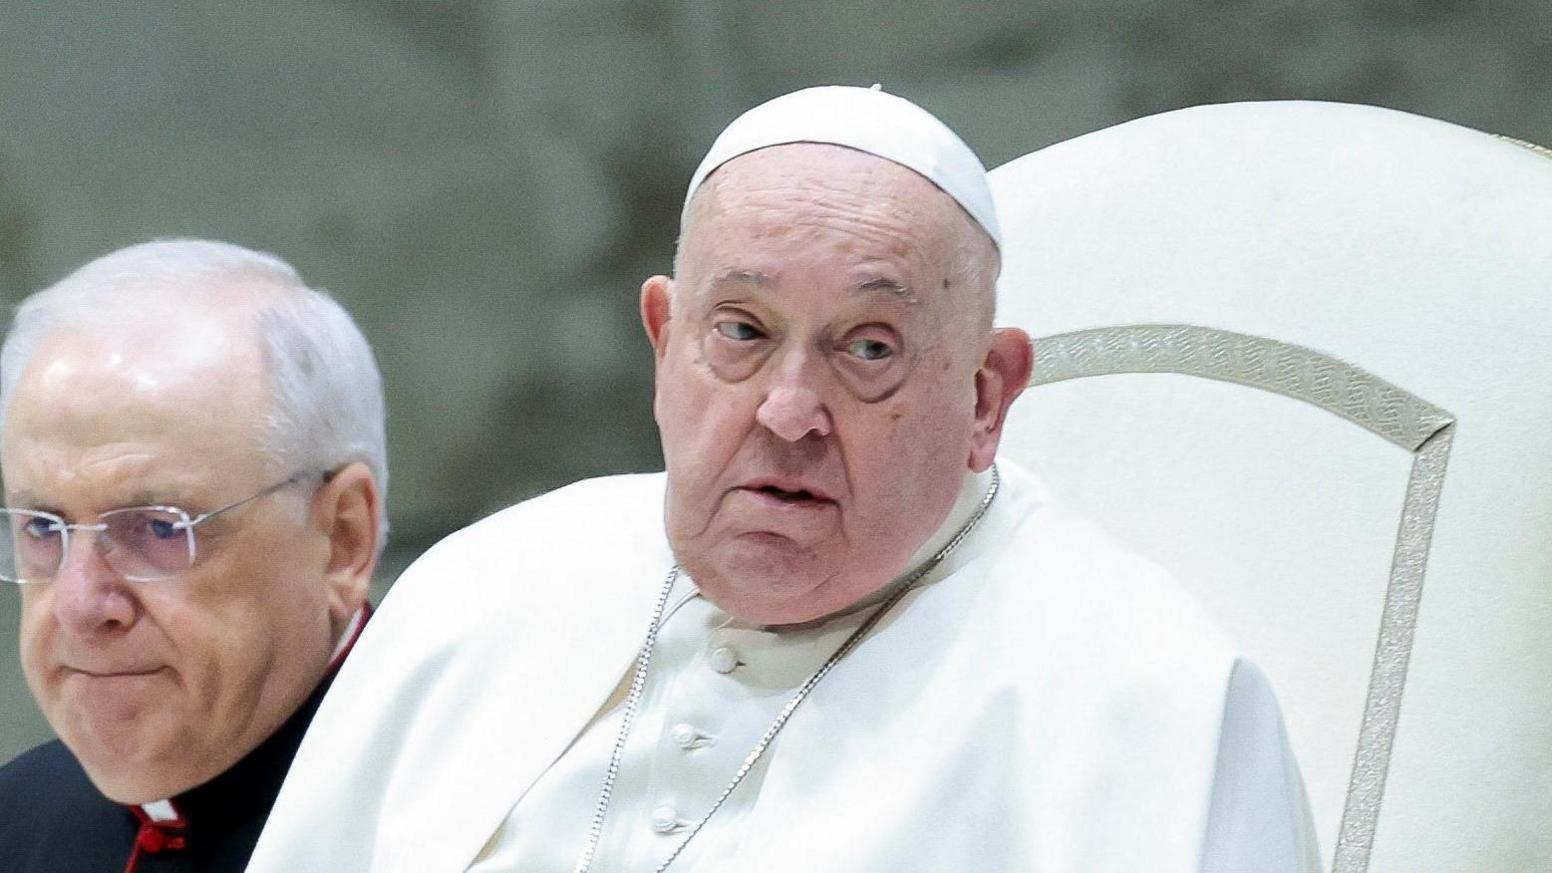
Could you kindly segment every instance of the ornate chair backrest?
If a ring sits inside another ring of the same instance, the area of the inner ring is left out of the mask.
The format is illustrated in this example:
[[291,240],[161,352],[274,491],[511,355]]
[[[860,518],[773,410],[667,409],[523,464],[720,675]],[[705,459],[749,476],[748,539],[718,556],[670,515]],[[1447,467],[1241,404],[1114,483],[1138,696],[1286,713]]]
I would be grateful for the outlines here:
[[1273,678],[1300,758],[1329,868],[1341,873],[1552,869],[1552,160],[1521,144],[1406,113],[1346,104],[1279,102],[1206,106],[1145,118],[1034,152],[991,173],[1005,239],[998,322],[1022,326],[1038,339],[1036,376],[1011,415],[1004,452],[1037,468],[1059,496],[1174,571]]

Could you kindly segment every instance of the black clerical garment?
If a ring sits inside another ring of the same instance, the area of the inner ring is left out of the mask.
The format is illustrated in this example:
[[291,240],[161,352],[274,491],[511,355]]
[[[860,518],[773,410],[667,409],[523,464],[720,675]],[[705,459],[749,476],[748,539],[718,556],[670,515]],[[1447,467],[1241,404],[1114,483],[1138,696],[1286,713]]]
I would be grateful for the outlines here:
[[117,804],[100,794],[72,754],[57,740],[37,746],[0,768],[0,873],[240,873],[244,870],[302,739],[335,674],[372,612],[365,604],[351,622],[317,689],[276,732],[224,773],[167,801],[132,807]]
[[298,747],[332,677],[332,672],[312,695],[275,733],[223,774],[170,800],[170,811],[166,803],[129,808],[107,799],[94,787],[73,755],[57,740],[36,747],[0,768],[0,873],[240,873],[246,865]]

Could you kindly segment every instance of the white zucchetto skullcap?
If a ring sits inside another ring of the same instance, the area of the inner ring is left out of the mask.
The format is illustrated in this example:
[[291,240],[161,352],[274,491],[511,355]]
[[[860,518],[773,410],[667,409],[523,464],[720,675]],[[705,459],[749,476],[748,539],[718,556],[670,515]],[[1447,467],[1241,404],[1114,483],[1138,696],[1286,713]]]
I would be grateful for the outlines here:
[[722,131],[692,176],[680,220],[683,228],[695,192],[711,173],[731,159],[766,147],[798,143],[832,144],[851,148],[892,161],[925,177],[958,202],[1001,249],[1000,232],[985,169],[975,154],[951,129],[927,111],[905,99],[874,88],[820,85],[779,96],[745,112]]

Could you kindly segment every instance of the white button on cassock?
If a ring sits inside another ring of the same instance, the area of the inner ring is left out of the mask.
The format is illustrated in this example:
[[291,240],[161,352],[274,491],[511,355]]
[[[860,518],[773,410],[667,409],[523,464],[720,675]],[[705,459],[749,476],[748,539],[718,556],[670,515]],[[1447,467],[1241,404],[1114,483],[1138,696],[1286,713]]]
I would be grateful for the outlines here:
[[664,805],[654,808],[651,813],[651,829],[658,834],[669,834],[678,830],[681,826],[677,812],[673,807]]
[[738,665],[738,656],[735,650],[727,646],[721,646],[709,652],[709,661],[711,668],[720,673],[725,674],[732,672]]
[[673,726],[670,732],[671,739],[682,748],[689,749],[695,746],[700,736],[699,732],[692,726],[686,723],[680,723]]

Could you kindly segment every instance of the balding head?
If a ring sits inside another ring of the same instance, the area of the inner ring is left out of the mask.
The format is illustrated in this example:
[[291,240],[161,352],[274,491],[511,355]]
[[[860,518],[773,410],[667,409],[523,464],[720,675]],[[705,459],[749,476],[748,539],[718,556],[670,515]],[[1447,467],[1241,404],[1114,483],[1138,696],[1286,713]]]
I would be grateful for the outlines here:
[[157,241],[123,248],[86,264],[56,284],[28,298],[19,307],[0,355],[0,422],[14,387],[38,343],[61,326],[80,328],[133,324],[137,329],[153,326],[158,319],[170,319],[180,312],[217,310],[250,317],[262,301],[274,300],[279,294],[305,288],[293,268],[276,257],[225,243],[199,240]]
[[[382,383],[370,348],[349,315],[328,294],[309,288],[289,264],[274,255],[219,241],[179,239],[132,245],[91,261],[52,286],[23,300],[0,349],[0,427],[4,424],[14,390],[40,343],[60,330],[135,338],[143,346],[158,334],[182,333],[177,344],[188,345],[198,339],[197,319],[225,324],[239,340],[236,346],[212,346],[208,352],[233,356],[253,355],[268,402],[254,410],[253,426],[259,445],[276,469],[306,466],[331,467],[356,459],[367,465],[384,491],[388,483]],[[380,541],[386,544],[387,520],[383,518]]]

